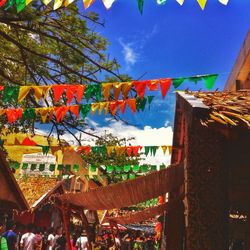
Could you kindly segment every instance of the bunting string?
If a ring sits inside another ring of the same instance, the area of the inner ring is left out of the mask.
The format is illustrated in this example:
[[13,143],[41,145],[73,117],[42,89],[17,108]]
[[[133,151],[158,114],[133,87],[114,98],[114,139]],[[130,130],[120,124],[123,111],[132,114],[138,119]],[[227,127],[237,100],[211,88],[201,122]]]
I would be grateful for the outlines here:
[[[0,3],[0,8],[2,7],[7,11],[15,4],[16,4],[16,8],[18,13],[24,10],[26,6],[27,6],[33,1],[31,0],[15,0],[17,1],[11,0],[1,0]],[[60,8],[61,7],[66,7],[75,1],[76,0],[64,0],[66,1],[60,0],[54,0],[53,7],[54,11]],[[104,5],[107,10],[111,8],[115,0],[102,0],[102,1]],[[94,0],[83,0],[83,4],[85,9],[87,9],[96,1]],[[135,0],[137,1],[139,10],[141,14],[143,13],[144,1],[145,0]],[[202,10],[204,10],[205,6],[206,6],[207,0],[197,0],[198,3]],[[157,5],[165,5],[167,1],[165,0],[156,0]],[[51,0],[42,0],[43,4],[47,6],[49,4],[53,1]],[[228,4],[229,0],[218,0],[221,4],[226,5]],[[184,0],[176,0],[180,5],[184,5]]]
[[133,113],[137,112],[144,111],[147,103],[150,105],[153,99],[153,96],[148,96],[142,100],[139,98],[128,99],[94,103],[90,104],[84,104],[68,106],[43,107],[39,108],[15,108],[17,109],[10,108],[4,109],[0,109],[0,116],[6,115],[9,124],[14,123],[19,120],[23,121],[40,119],[42,123],[50,122],[54,115],[56,119],[56,122],[60,123],[65,117],[68,112],[72,113],[76,118],[80,118],[85,119],[90,112],[93,116],[98,111],[99,116],[104,112],[105,116],[110,112],[114,117],[119,110],[124,115],[127,105]]
[[84,97],[87,102],[92,98],[95,98],[98,102],[102,99],[109,101],[111,100],[111,96],[118,100],[119,98],[126,100],[131,89],[133,88],[141,99],[143,99],[146,92],[146,90],[151,91],[156,91],[160,89],[163,99],[167,94],[172,84],[175,89],[179,87],[186,81],[192,82],[196,84],[203,79],[206,89],[211,90],[217,80],[218,74],[211,74],[209,75],[205,75],[176,78],[168,78],[148,80],[125,82],[94,84],[71,85],[69,84],[42,86],[0,86],[0,95],[2,95],[3,104],[8,104],[9,102],[22,103],[29,94],[32,94],[37,102],[46,99],[49,94],[53,97],[53,101],[57,103],[61,100],[63,95],[67,100],[67,105],[71,104],[74,99],[76,103],[80,103]]

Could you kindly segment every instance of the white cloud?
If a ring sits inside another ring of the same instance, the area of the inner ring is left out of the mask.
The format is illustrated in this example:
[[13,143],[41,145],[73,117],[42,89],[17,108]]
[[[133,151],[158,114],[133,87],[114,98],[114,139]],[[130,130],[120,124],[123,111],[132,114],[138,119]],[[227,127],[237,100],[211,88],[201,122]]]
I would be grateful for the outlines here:
[[119,43],[120,43],[123,49],[122,52],[124,56],[124,59],[127,65],[129,66],[133,65],[132,66],[136,63],[138,59],[138,55],[134,50],[134,48],[132,48],[133,44],[131,43],[125,43],[121,40],[123,39],[119,39]]

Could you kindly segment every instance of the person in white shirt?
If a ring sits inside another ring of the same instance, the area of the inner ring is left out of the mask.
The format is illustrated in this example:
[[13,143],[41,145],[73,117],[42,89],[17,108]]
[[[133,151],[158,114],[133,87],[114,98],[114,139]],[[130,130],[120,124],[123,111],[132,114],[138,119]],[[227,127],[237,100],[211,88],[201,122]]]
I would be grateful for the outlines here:
[[47,250],[53,250],[55,245],[55,241],[54,230],[53,228],[50,228],[48,232],[49,236],[48,234],[47,246]]
[[83,232],[79,238],[78,238],[76,242],[76,246],[77,250],[88,250],[88,239],[85,232]]
[[23,234],[21,238],[20,245],[23,250],[34,250],[36,245],[36,243],[35,234],[31,231],[33,231],[33,225],[28,225],[27,228],[27,233]]

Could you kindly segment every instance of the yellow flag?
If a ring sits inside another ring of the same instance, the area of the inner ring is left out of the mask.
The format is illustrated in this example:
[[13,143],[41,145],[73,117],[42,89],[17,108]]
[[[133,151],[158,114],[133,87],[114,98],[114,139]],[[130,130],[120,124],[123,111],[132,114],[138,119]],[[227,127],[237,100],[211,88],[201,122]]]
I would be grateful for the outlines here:
[[64,5],[66,7],[75,1],[76,0],[65,0]]
[[29,92],[31,88],[30,86],[21,86],[19,90],[18,101],[19,103],[23,101],[23,99],[25,99]]
[[111,8],[113,3],[114,3],[115,0],[102,0],[104,5],[106,8],[107,9]]
[[55,10],[61,7],[63,3],[63,0],[54,0],[54,3],[53,10]]
[[49,121],[52,117],[54,109],[52,108],[38,108],[37,110],[36,108],[36,113],[40,114],[41,116],[41,120],[44,124],[48,118]]
[[204,10],[207,0],[197,0],[197,1],[202,9],[203,10]]
[[127,147],[115,146],[115,149],[117,156],[120,156],[125,152],[126,148]]
[[29,5],[32,1],[33,0],[26,0],[26,6]]
[[32,87],[34,91],[34,95],[36,102],[38,102],[42,96],[43,92],[43,87],[41,86],[34,86]]
[[110,89],[112,85],[112,83],[106,83],[102,84],[102,92],[105,99],[106,100],[108,101],[110,94]]
[[175,0],[181,5],[183,5],[184,1],[185,0]]
[[162,148],[164,155],[165,155],[167,148],[167,146],[162,146]]
[[119,98],[119,96],[121,91],[122,85],[125,83],[113,83],[113,86],[114,96],[117,101]]
[[92,104],[91,105],[91,110],[93,116],[97,110],[100,106],[100,104],[98,103],[94,103]]
[[132,86],[132,82],[127,82],[122,85],[122,89],[121,92],[122,90],[123,99],[126,99],[130,90]]
[[50,0],[42,0],[42,2],[46,5],[47,5],[52,1]]
[[103,110],[104,110],[106,116],[109,110],[109,102],[101,102],[100,105],[99,110],[99,114],[100,116]]
[[172,146],[168,146],[168,150],[170,155],[172,155]]
[[84,8],[86,9],[90,7],[94,2],[96,0],[83,0]]
[[43,86],[43,97],[46,98],[50,89],[51,89],[51,86]]
[[113,151],[115,147],[113,146],[107,146],[106,150],[107,148],[107,155],[110,156],[110,155]]

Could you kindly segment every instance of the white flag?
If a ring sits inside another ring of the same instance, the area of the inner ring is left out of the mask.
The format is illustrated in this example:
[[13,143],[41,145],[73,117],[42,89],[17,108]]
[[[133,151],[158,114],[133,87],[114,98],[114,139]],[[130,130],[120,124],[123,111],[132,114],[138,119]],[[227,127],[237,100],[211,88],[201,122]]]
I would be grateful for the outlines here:
[[230,0],[219,0],[219,2],[225,5],[227,5],[229,1]]
[[105,5],[106,9],[108,9],[112,7],[112,4],[116,1],[114,0],[102,0],[104,5]]
[[175,0],[181,5],[183,5],[184,1],[185,0]]

